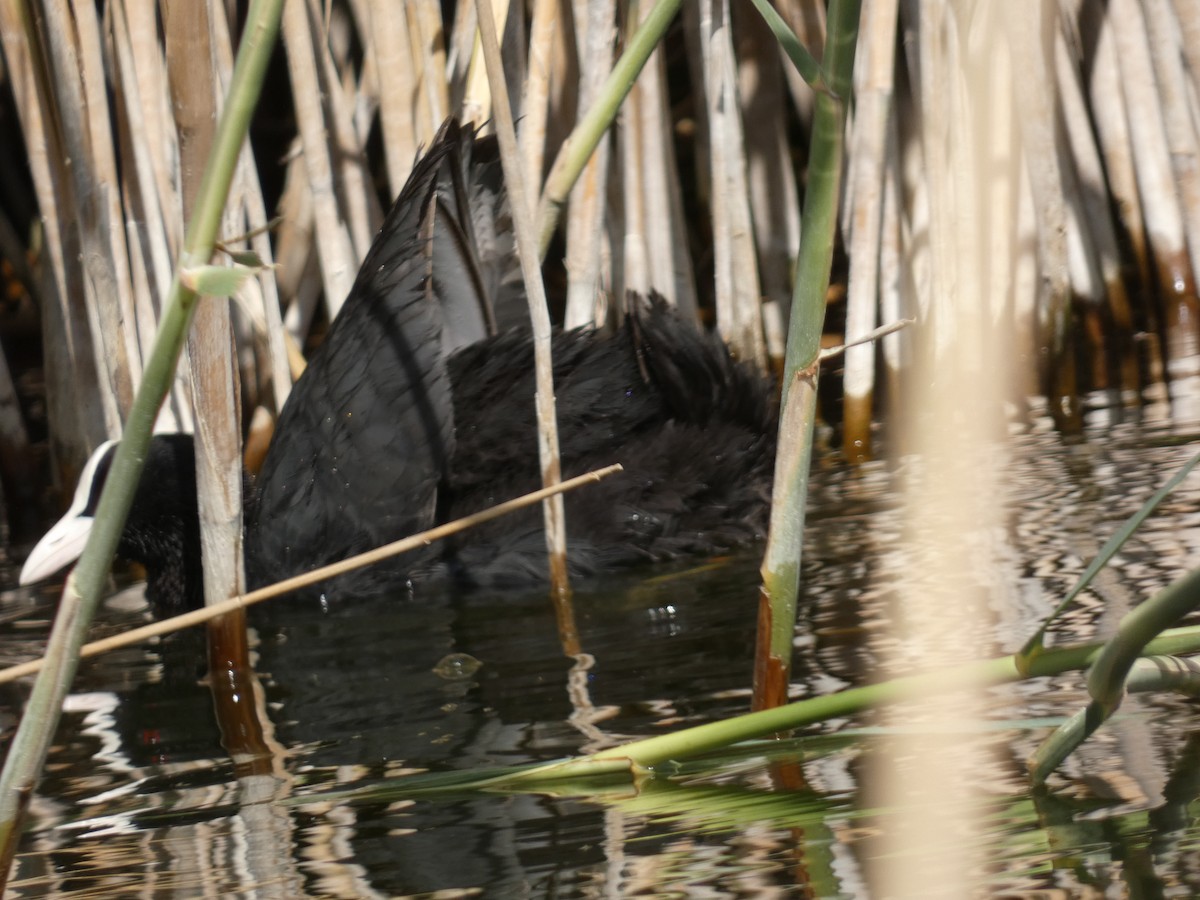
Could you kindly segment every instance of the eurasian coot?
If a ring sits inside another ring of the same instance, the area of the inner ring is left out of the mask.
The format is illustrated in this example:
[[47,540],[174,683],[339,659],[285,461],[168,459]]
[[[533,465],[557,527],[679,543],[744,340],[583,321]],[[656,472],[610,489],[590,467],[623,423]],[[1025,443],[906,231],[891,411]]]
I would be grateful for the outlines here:
[[[495,150],[449,122],[415,168],[374,242],[346,302],[283,409],[260,475],[246,484],[245,551],[248,584],[257,587],[350,556],[538,487],[540,482],[533,405],[532,343],[527,329],[502,327],[517,317],[512,248]],[[564,477],[620,461],[626,472],[566,497],[570,570],[576,578],[614,567],[727,550],[764,534],[774,458],[775,407],[770,383],[733,362],[722,343],[685,322],[660,300],[635,301],[623,326],[609,337],[588,329],[557,333],[553,341],[554,373]],[[160,615],[203,603],[193,449],[190,435],[156,436],[117,553],[147,567],[147,598]],[[531,508],[448,541],[333,580],[319,590],[336,597],[403,589],[424,578],[450,577],[474,584],[511,585],[544,579],[547,567],[540,509]],[[99,449],[87,466],[70,511],[35,548],[21,574],[22,584],[44,578],[76,558],[114,449],[111,444]]]

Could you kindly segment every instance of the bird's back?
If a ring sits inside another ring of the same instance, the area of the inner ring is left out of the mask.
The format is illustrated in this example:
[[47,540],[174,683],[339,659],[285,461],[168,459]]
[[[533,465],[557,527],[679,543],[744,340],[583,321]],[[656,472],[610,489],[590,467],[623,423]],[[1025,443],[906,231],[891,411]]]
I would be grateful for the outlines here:
[[[558,333],[553,343],[555,397],[564,478],[619,461],[625,472],[567,495],[568,562],[575,575],[583,576],[614,567],[724,551],[754,540],[764,534],[774,456],[775,410],[770,383],[732,360],[725,347],[657,300],[636,302],[627,323],[607,338],[585,329]],[[532,344],[526,334],[512,332],[462,350],[449,361],[457,425],[457,444],[443,497],[445,518],[463,515],[540,486],[536,438]],[[506,584],[545,578],[547,563],[540,508],[533,508],[476,529],[449,544],[448,559],[459,575],[476,584]]]

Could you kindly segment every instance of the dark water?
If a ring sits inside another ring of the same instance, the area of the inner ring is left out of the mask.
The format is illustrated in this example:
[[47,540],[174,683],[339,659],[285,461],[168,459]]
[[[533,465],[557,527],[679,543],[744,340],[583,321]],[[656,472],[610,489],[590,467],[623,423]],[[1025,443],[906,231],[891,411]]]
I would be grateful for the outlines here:
[[[890,814],[867,799],[862,777],[888,738],[869,718],[817,727],[786,747],[804,779],[793,787],[774,787],[760,750],[725,758],[719,767],[585,797],[463,795],[353,803],[321,796],[331,788],[374,785],[416,769],[442,771],[554,759],[746,710],[757,586],[756,560],[749,557],[697,569],[618,579],[578,592],[576,610],[583,655],[566,658],[548,602],[541,595],[424,593],[366,604],[279,607],[256,620],[258,703],[274,756],[270,773],[247,775],[223,750],[197,637],[186,635],[82,664],[9,886],[13,896],[384,897],[441,892],[438,896],[629,897],[887,896],[875,871]],[[991,750],[992,767],[978,777],[988,830],[970,838],[988,862],[980,893],[997,896],[1188,896],[1200,894],[1200,837],[1193,818],[1200,787],[1200,720],[1192,702],[1168,696],[1132,698],[1115,721],[1068,762],[1045,796],[1029,792],[1023,761],[1054,724],[1082,703],[1081,677],[1071,675],[992,691],[979,740]],[[1107,427],[1086,443],[1066,444],[1039,419],[987,455],[1005,486],[1003,527],[965,539],[992,600],[978,635],[994,654],[1014,650],[1072,583],[1115,526],[1197,449],[1184,428],[1152,425]],[[901,479],[922,474],[912,460],[850,468],[819,461],[806,555],[806,594],[798,628],[795,697],[821,695],[870,680],[888,644],[888,617],[899,586],[920,574],[901,546]],[[1068,618],[1060,642],[1105,635],[1125,610],[1200,560],[1200,475],[1175,493]],[[49,597],[9,592],[0,607],[0,661],[10,664],[36,655],[53,607]],[[110,604],[95,623],[96,636],[142,623],[143,611]],[[0,725],[10,734],[28,686],[0,687]]]

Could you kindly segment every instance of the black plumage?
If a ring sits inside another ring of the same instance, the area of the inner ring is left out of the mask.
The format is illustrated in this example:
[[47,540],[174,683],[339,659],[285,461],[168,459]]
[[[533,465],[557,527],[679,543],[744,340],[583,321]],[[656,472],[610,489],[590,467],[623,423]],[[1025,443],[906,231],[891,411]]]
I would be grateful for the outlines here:
[[[245,551],[248,584],[253,588],[353,555],[538,487],[532,342],[526,329],[504,327],[521,319],[523,307],[495,148],[450,122],[415,167],[368,254],[349,296],[283,409],[259,478],[247,484]],[[554,373],[564,477],[618,461],[626,472],[567,497],[569,566],[578,577],[616,566],[726,550],[764,533],[773,465],[775,418],[772,387],[733,361],[721,342],[683,321],[660,300],[635,301],[624,325],[608,337],[588,329],[557,333],[553,341]],[[156,436],[118,553],[148,567],[147,595],[160,613],[202,603],[191,439]],[[421,579],[451,577],[475,584],[517,584],[545,578],[546,562],[540,510],[534,508],[435,546],[333,580],[320,589],[337,597],[392,590]]]

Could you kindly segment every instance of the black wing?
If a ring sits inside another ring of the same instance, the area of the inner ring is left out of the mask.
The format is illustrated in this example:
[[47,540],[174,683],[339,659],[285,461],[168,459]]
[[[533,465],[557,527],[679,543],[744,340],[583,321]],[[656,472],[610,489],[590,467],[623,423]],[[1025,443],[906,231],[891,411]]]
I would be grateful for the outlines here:
[[259,584],[291,575],[403,537],[432,524],[440,483],[453,450],[454,426],[450,386],[445,364],[442,311],[431,295],[433,201],[447,156],[459,146],[459,127],[449,121],[413,170],[368,253],[344,306],[285,404],[259,478],[247,532],[247,558],[251,583]]

